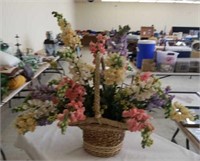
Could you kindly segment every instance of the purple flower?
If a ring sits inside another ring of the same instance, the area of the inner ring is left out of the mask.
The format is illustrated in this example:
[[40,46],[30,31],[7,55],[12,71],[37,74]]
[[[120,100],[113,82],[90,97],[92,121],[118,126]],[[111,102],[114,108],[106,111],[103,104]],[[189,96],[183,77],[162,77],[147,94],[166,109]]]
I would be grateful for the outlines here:
[[55,88],[52,86],[44,85],[40,85],[42,86],[36,86],[34,90],[33,88],[32,91],[30,94],[31,98],[34,99],[39,99],[43,101],[48,100],[52,100],[52,96],[53,97],[55,92],[56,92]]
[[165,89],[165,94],[169,93],[171,91],[171,87],[169,86],[168,85]]
[[37,120],[37,124],[40,126],[44,126],[47,125],[52,124],[52,122],[45,118],[40,118],[42,119]]
[[128,53],[127,47],[128,43],[127,42],[127,34],[130,29],[128,25],[123,27],[119,26],[119,31],[117,31],[115,32],[113,38],[112,36],[109,40],[108,39],[106,43],[107,45],[107,51],[113,53],[120,53],[121,56],[127,56],[127,51]]
[[163,94],[158,95],[160,94],[154,94],[149,101],[148,106],[147,104],[147,109],[150,110],[153,108],[161,108],[165,106],[168,102],[172,100],[174,96],[169,95],[165,93],[161,93]]

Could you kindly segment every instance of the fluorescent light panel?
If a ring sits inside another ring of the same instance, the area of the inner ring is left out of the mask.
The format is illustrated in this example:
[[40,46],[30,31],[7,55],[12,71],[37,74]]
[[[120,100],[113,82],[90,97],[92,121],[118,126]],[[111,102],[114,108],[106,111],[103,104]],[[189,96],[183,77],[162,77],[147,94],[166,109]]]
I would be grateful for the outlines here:
[[196,4],[200,4],[200,0],[100,0],[103,2],[138,2],[153,3],[181,3]]

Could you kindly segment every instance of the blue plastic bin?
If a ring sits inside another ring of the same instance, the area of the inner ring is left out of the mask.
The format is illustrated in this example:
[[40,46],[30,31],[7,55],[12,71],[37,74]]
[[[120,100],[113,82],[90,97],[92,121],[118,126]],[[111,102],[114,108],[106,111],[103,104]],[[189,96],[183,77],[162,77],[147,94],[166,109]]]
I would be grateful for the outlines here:
[[142,60],[145,59],[152,59],[154,58],[155,44],[156,42],[153,40],[139,40],[138,43],[138,51],[136,59],[136,64],[137,68],[141,69],[142,64]]

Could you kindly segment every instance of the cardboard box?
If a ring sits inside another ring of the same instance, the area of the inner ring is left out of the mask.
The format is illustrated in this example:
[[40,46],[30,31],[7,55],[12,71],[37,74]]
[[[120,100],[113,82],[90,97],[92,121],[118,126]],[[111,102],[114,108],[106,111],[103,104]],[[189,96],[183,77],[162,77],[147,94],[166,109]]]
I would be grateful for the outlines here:
[[156,70],[156,68],[155,64],[154,59],[143,59],[142,64],[142,68],[140,69],[144,72],[151,71],[152,72]]
[[192,60],[190,62],[190,68],[189,72],[195,72],[199,73],[200,71],[200,59],[197,59],[191,58]]
[[191,54],[191,58],[200,58],[200,51],[192,51]]

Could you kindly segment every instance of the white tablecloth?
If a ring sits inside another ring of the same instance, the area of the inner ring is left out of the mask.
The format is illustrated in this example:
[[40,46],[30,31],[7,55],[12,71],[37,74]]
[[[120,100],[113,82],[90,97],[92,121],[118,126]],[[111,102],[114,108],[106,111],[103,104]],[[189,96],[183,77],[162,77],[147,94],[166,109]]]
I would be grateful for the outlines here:
[[167,140],[166,139],[155,134],[151,135],[154,140],[154,144],[149,148],[142,149],[140,144],[141,140],[140,133],[136,132],[132,133],[128,131],[126,133],[122,149],[119,154],[113,157],[107,158],[101,158],[92,156],[85,152],[82,147],[82,131],[77,127],[68,127],[66,134],[64,135],[61,134],[60,129],[57,128],[55,123],[44,127],[37,127],[36,131],[32,133],[30,132],[25,135],[19,135],[16,141],[16,146],[25,150],[29,154],[32,159],[37,160],[55,160],[78,161],[95,161],[93,160],[104,161],[200,161],[200,155],[197,154],[186,149]]

